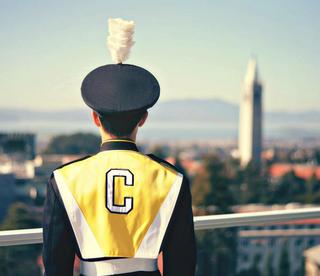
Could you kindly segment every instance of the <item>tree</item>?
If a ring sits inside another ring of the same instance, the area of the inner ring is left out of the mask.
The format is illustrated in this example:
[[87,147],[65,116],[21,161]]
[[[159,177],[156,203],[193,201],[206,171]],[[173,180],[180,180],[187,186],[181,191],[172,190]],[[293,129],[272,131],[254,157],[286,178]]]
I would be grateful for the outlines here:
[[292,171],[291,171],[287,173],[282,177],[281,181],[276,188],[274,194],[274,201],[271,203],[278,203],[299,202],[303,202],[306,191],[306,187],[305,182],[304,180],[296,176],[294,172]]
[[[212,231],[206,231],[201,233],[197,233],[198,242],[199,244],[198,259],[201,260],[198,266],[198,270],[197,275],[201,276],[214,275],[218,276],[223,275],[225,276],[234,275],[236,264],[236,231],[233,227],[228,229],[216,229]],[[192,187],[193,199],[195,205],[208,207],[214,205],[216,214],[227,213],[231,212],[230,207],[234,202],[230,188],[230,180],[228,175],[228,171],[225,164],[215,155],[209,155],[204,160],[204,170],[195,177]]]
[[259,254],[255,254],[251,265],[248,269],[244,269],[237,274],[237,276],[257,276],[261,275],[261,273],[259,269],[259,263],[261,259],[261,256]]
[[[4,247],[0,248],[0,267],[1,275],[8,276],[31,275],[40,275],[39,267],[37,267],[37,258],[41,251],[41,245],[26,245],[22,246],[16,246]],[[16,203],[11,206],[3,223],[1,226],[1,230],[31,228],[40,227],[41,224],[39,216],[35,215],[34,211],[25,205],[21,203]]]
[[24,204],[19,202],[12,204],[8,210],[7,214],[0,228],[2,230],[11,230],[18,229],[33,228],[40,227],[41,225],[41,216],[40,214],[36,215],[31,208]]
[[306,188],[306,193],[303,197],[303,202],[309,204],[319,204],[320,202],[320,179],[319,181],[315,172],[314,172],[311,177],[307,180],[305,184]]
[[209,232],[207,231],[198,231],[196,232],[197,242],[197,268],[196,275],[199,276],[213,275],[212,251],[214,244],[211,236]]
[[316,160],[317,164],[319,164],[320,166],[320,149],[316,149],[314,153],[314,159]]
[[88,133],[74,133],[76,134],[54,136],[50,141],[47,147],[44,151],[44,153],[53,154],[93,154],[98,152],[100,147],[101,142],[101,138],[94,134]]
[[235,202],[230,189],[230,185],[231,181],[227,173],[227,169],[225,165],[218,157],[214,155],[209,155],[204,160],[204,171],[196,175],[194,181],[193,180],[192,193],[195,206],[196,205],[201,205],[208,206],[213,205],[217,207],[216,213],[226,213],[230,212],[230,206]]
[[187,172],[183,166],[178,155],[176,155],[175,160],[175,164],[174,164],[177,170],[184,175],[188,175]]
[[304,255],[301,259],[301,263],[300,267],[295,275],[300,276],[304,276],[306,275],[305,266],[305,259]]
[[269,252],[269,253],[266,260],[264,267],[263,274],[265,276],[272,276],[274,275],[273,264],[273,257],[271,252]]
[[153,153],[151,154],[153,154],[159,158],[164,159],[168,157],[168,155],[165,148],[163,146],[159,145],[155,145],[153,146],[152,146],[150,151]]
[[259,265],[261,258],[261,256],[257,254],[255,255],[254,256],[253,261],[251,267],[249,269],[249,275],[252,276],[257,276],[261,274],[259,269]]
[[256,203],[266,203],[268,200],[268,194],[269,196],[268,190],[269,186],[268,179],[268,175],[264,173],[261,169],[261,167],[256,165],[251,162],[250,161],[246,167],[238,173],[237,181],[241,184],[240,189],[238,196],[239,196],[239,204]]
[[306,182],[305,184],[306,188],[306,192],[303,198],[303,202],[308,204],[317,203],[318,203],[319,187],[319,180],[318,182],[315,172]]
[[289,255],[287,246],[288,246],[286,241],[284,245],[283,245],[279,261],[278,276],[285,276],[290,275],[290,268]]

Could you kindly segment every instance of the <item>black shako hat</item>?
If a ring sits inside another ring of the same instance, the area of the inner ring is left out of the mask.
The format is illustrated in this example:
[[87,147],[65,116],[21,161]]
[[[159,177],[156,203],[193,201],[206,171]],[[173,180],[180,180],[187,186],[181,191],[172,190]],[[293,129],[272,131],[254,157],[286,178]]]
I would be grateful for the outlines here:
[[91,108],[99,113],[109,113],[135,111],[145,110],[153,106],[159,98],[160,92],[159,84],[156,78],[148,71],[141,67],[128,64],[109,64],[95,69],[87,75],[83,81],[81,89],[82,97],[86,104]]
[[130,47],[135,43],[132,40],[134,29],[134,21],[126,21],[119,18],[116,19],[109,19],[109,28],[108,47],[111,53],[112,58],[116,64],[110,64],[99,67],[90,72],[84,79],[82,83],[81,90],[82,97],[84,101],[88,106],[99,114],[109,114],[135,112],[143,111],[153,106],[159,98],[160,94],[160,86],[155,76],[145,69],[135,65],[121,63],[129,56]]

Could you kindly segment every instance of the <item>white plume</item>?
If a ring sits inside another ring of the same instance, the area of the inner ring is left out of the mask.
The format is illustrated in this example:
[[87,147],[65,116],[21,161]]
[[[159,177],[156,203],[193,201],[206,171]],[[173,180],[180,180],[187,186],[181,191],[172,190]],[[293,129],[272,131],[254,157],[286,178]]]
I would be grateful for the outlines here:
[[125,61],[129,57],[130,49],[134,43],[133,38],[134,28],[135,26],[134,21],[130,21],[124,20],[120,18],[111,18],[108,20],[109,30],[109,35],[107,40],[107,44],[110,52],[112,60],[116,63],[121,63]]

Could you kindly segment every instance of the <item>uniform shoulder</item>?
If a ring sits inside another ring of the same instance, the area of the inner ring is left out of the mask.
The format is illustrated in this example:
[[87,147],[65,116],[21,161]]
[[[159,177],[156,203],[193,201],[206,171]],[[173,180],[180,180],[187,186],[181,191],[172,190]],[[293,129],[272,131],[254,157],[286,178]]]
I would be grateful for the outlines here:
[[145,154],[149,157],[155,161],[172,169],[181,174],[183,174],[185,173],[180,170],[175,166],[166,160],[154,155],[155,154]]
[[[47,191],[50,192],[50,191],[54,191],[54,192],[59,199],[62,204],[63,204],[63,202],[60,195],[59,190],[56,183],[55,172],[59,170],[80,162],[86,160],[95,155],[87,155],[73,160],[69,162],[63,164],[59,166],[52,171],[47,183],[48,185]],[[52,187],[51,189],[48,187]]]
[[70,165],[72,165],[85,160],[89,158],[95,156],[93,155],[88,155],[81,157],[73,160],[69,162],[63,164],[54,169],[54,171],[64,168]]

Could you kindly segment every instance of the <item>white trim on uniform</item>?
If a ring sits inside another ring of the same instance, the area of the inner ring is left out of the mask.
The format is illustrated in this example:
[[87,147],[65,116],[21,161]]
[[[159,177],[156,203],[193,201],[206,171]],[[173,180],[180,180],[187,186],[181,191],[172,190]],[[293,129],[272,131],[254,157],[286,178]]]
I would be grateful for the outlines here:
[[157,259],[130,258],[129,258],[125,258],[121,259],[115,259],[103,261],[91,262],[81,261],[80,266],[80,273],[86,276],[95,276],[110,275],[128,273],[138,271],[154,271],[158,270]]
[[135,255],[135,258],[149,258],[153,259],[158,257],[159,251],[166,231],[176,203],[181,187],[183,179],[183,174],[178,173],[176,178],[170,190],[160,208],[154,220],[143,239]]
[[81,210],[69,189],[64,177],[60,174],[58,170],[55,170],[54,173],[55,180],[65,207],[68,216],[72,226],[77,242],[81,252],[82,257],[86,259],[89,258],[97,258],[104,257],[104,254],[92,232]]

